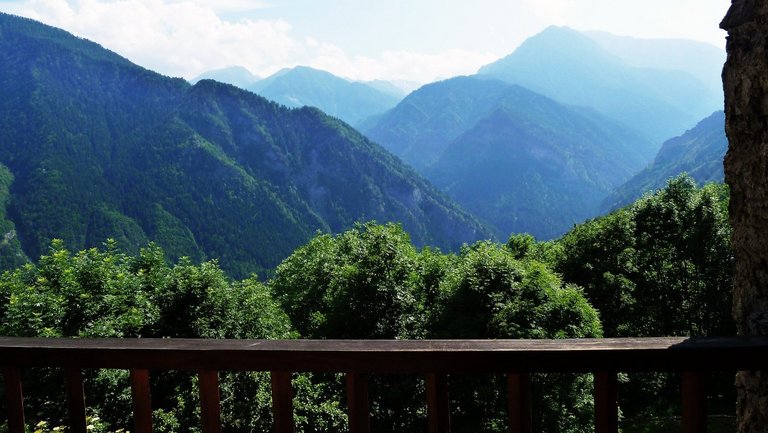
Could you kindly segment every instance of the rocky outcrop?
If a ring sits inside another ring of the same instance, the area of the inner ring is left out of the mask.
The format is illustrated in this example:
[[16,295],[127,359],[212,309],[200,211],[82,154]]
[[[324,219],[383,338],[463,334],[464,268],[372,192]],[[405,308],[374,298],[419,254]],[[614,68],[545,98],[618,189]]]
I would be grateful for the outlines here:
[[[747,335],[768,335],[768,0],[733,0],[731,8],[720,26],[729,32],[727,47],[728,58],[723,73],[725,98],[726,132],[730,143],[725,162],[725,180],[731,187],[730,217],[733,228],[733,244],[735,257],[733,311],[740,333]],[[737,405],[738,431],[743,433],[768,432],[768,372],[739,372],[736,381],[738,396]]]

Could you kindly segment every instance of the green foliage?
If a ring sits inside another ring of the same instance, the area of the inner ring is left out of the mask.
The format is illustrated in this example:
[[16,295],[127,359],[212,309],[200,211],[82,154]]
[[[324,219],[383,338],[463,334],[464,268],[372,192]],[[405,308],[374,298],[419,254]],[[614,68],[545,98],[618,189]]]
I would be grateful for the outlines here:
[[301,334],[311,338],[412,338],[420,327],[416,291],[418,287],[418,255],[407,234],[397,224],[377,225],[368,222],[337,236],[318,235],[306,245],[298,249],[277,268],[275,277],[270,284],[284,308]]
[[698,189],[690,177],[680,176],[669,181],[667,187],[607,216],[592,220],[578,226],[558,241],[554,262],[555,269],[563,274],[563,278],[584,288],[587,298],[600,311],[606,336],[723,335],[732,335],[736,331],[730,315],[731,271],[730,227],[727,216],[727,188],[722,185],[710,184]]
[[[439,338],[490,339],[499,338],[565,338],[598,337],[602,334],[597,312],[586,302],[580,289],[563,283],[547,266],[534,260],[516,258],[517,253],[497,244],[482,242],[463,249],[458,261],[447,274],[442,285],[441,312],[431,336]],[[587,431],[592,421],[591,378],[585,376],[563,375],[536,375],[535,380],[535,422],[537,431],[562,432]],[[497,431],[502,428],[506,409],[504,397],[500,392],[503,388],[502,378],[487,379],[473,376],[471,380],[459,378],[452,380],[452,394],[461,409],[454,417],[458,426],[457,431],[469,431],[483,420],[483,431]]]
[[[587,303],[579,289],[565,284],[543,263],[518,257],[506,247],[486,242],[463,248],[459,256],[428,249],[417,252],[400,226],[367,223],[336,236],[319,234],[282,263],[269,283],[299,332],[312,338],[402,338],[406,337],[461,338],[541,338],[594,337],[602,334],[596,311]],[[538,377],[538,425],[545,431],[581,431],[591,423],[591,379],[583,377],[542,376]],[[472,382],[452,377],[452,395],[456,402],[456,431],[469,431],[482,424],[482,431],[498,431],[504,428],[503,413],[502,379],[472,378]],[[417,431],[423,422],[418,381],[373,378],[372,387],[379,388],[374,398],[375,418],[382,431]],[[533,240],[521,237],[521,245],[534,248]]]
[[[40,337],[151,337],[226,338],[292,338],[296,336],[286,315],[272,298],[268,287],[253,277],[235,283],[229,280],[214,261],[193,265],[186,259],[173,266],[167,264],[163,250],[153,244],[132,257],[120,252],[113,240],[100,249],[92,248],[73,255],[60,240],[55,240],[36,266],[29,264],[0,276],[0,335]],[[267,373],[221,373],[221,384],[224,423],[230,431],[267,430],[271,428],[271,392]],[[158,431],[196,431],[199,419],[195,377],[177,372],[163,372],[153,377],[153,404]],[[86,371],[86,386],[94,417],[100,417],[104,430],[130,429],[130,397],[127,372],[120,370]],[[60,373],[49,368],[25,373],[26,402],[31,424],[43,421],[52,426],[64,425],[65,413],[56,396],[60,394]],[[330,410],[325,402],[299,381],[296,392],[310,392],[299,412],[314,414],[313,420],[325,423],[330,431],[343,427],[341,410]]]
[[[606,336],[734,335],[735,326],[731,317],[732,253],[730,246],[731,229],[728,223],[728,191],[725,185],[709,184],[698,189],[690,177],[682,175],[669,181],[666,187],[651,195],[647,195],[632,205],[577,226],[554,244],[546,247],[556,270],[562,273],[564,279],[582,287],[589,302],[599,310]],[[629,381],[624,387],[623,407],[627,416],[639,416],[643,419],[675,412],[679,401],[678,378],[668,375],[629,375]],[[716,377],[725,394],[732,394],[732,377],[726,375]],[[649,403],[647,395],[657,395],[656,399]]]

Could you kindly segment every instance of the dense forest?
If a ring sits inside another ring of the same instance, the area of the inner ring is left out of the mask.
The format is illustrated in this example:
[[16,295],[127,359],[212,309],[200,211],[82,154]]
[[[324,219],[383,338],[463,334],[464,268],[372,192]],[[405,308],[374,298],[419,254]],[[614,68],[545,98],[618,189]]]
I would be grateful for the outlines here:
[[[122,253],[115,241],[74,253],[62,241],[54,240],[36,264],[25,264],[0,276],[0,335],[62,337],[334,338],[563,338],[574,337],[732,334],[735,329],[730,317],[731,258],[726,186],[714,184],[698,187],[687,175],[671,179],[666,187],[608,215],[578,225],[560,239],[540,243],[529,235],[514,235],[504,244],[485,241],[463,246],[458,253],[415,247],[407,233],[397,224],[360,223],[338,235],[319,233],[284,260],[266,282],[255,276],[237,281],[228,277],[216,261],[198,263],[184,257],[171,264],[162,248],[152,243],[135,254]],[[584,432],[592,430],[592,404],[590,375],[535,375],[534,429],[546,432]],[[373,378],[371,385],[373,431],[416,432],[424,429],[423,381],[417,377]],[[505,430],[502,378],[454,378],[450,387],[455,432],[500,432]],[[257,373],[221,373],[224,431],[269,431],[272,421],[268,375]],[[336,375],[294,375],[296,428],[303,432],[343,431],[346,421],[342,382]],[[152,387],[157,432],[197,431],[199,416],[194,376],[174,371],[156,375]],[[130,430],[130,400],[127,371],[89,371],[86,385],[94,431]],[[658,418],[675,412],[676,402],[668,396],[675,379],[665,375],[623,376],[622,409],[626,420],[651,414]],[[64,423],[61,380],[55,370],[40,369],[26,372],[25,383],[29,421],[36,431],[47,432]],[[649,408],[649,394],[657,397]]]

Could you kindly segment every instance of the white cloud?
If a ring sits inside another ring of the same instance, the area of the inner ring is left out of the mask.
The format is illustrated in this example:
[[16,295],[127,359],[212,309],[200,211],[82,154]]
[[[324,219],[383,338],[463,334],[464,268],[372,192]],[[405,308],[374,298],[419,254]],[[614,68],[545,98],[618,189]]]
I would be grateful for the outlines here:
[[[239,12],[265,8],[271,6],[268,2],[255,0],[194,0],[194,3],[202,7],[208,8],[217,12]],[[170,0],[174,3],[189,3],[191,0]]]
[[284,20],[255,20],[244,18],[235,21],[225,20],[218,13],[231,11],[269,7],[267,3],[249,0],[27,0],[17,4],[11,11],[69,31],[79,36],[93,40],[141,65],[168,75],[192,78],[205,71],[235,65],[243,66],[263,77],[285,67],[304,65],[326,70],[338,75],[357,80],[386,79],[402,79],[425,83],[436,79],[475,72],[479,66],[494,60],[498,55],[460,50],[449,50],[428,54],[405,51],[388,51],[370,56],[350,56],[339,47],[316,38],[291,36],[292,26]]
[[[257,20],[243,19],[232,22],[221,18],[203,2],[154,0],[119,0],[107,2],[95,0],[31,0],[13,12],[62,28],[83,37],[93,40],[141,65],[166,74],[190,78],[204,71],[235,64],[243,65],[257,71],[277,64],[290,62],[297,51],[301,51],[301,45],[288,35],[292,27],[283,20]],[[234,7],[245,2],[230,1],[222,3],[229,7]]]

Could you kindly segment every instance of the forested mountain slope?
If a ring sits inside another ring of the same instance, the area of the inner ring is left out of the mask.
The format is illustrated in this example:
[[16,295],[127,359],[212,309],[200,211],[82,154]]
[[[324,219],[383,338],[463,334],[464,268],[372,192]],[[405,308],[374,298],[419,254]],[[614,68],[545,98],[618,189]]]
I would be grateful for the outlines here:
[[36,22],[4,14],[0,16],[0,161],[13,177],[7,200],[8,224],[13,223],[22,249],[30,257],[38,257],[54,238],[62,238],[75,249],[99,244],[110,236],[131,251],[154,239],[170,257],[219,258],[223,267],[235,277],[272,267],[317,231],[341,231],[359,220],[400,221],[416,243],[451,248],[489,235],[483,227],[392,155],[341,122],[313,108],[291,110],[233,86],[204,79],[192,87],[185,80],[168,78],[140,67],[98,45]]
[[644,193],[662,188],[670,178],[674,177],[684,172],[689,174],[696,182],[703,184],[709,182],[723,182],[724,177],[723,168],[723,159],[728,147],[728,143],[725,133],[725,123],[724,112],[718,111],[700,121],[694,128],[687,131],[682,135],[666,141],[652,163],[614,191],[605,201],[603,207],[606,211],[630,204]]

